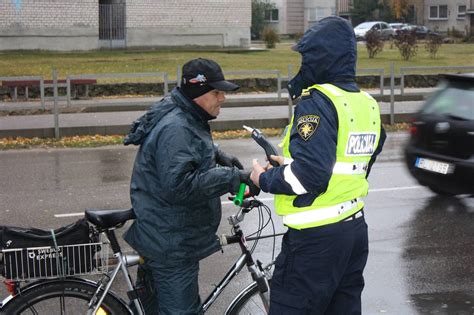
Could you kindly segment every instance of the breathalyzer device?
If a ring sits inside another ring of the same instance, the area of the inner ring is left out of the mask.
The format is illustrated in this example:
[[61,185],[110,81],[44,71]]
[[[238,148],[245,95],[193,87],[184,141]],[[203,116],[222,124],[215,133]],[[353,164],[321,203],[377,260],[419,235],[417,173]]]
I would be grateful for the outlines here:
[[275,167],[279,166],[278,162],[270,158],[270,155],[277,155],[277,152],[274,146],[268,141],[260,130],[255,128],[249,127],[244,125],[243,128],[251,133],[252,138],[263,148],[266,154],[267,158],[267,159],[271,165]]

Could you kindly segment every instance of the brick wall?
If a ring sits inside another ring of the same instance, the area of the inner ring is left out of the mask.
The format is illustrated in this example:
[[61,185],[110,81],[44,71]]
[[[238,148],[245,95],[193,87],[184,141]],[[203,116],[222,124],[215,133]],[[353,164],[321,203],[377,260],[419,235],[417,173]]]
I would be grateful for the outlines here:
[[35,29],[48,28],[81,27],[93,27],[98,26],[98,0],[23,0],[19,1],[7,0],[0,0],[0,29],[13,28]]
[[203,0],[199,1],[191,0],[162,0],[158,1],[154,0],[127,0],[127,27],[131,28],[138,27],[192,27],[196,28],[203,27],[250,27],[251,21],[251,0]]

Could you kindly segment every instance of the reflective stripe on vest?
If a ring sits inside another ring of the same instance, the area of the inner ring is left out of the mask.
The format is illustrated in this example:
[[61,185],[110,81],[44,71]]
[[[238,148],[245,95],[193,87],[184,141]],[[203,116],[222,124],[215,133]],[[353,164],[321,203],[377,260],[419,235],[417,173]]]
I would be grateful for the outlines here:
[[344,174],[348,175],[363,174],[365,175],[368,168],[368,163],[366,162],[336,162],[333,169],[333,174]]
[[[275,210],[277,214],[283,217],[284,224],[295,229],[304,229],[339,222],[359,211],[364,205],[361,198],[368,193],[368,183],[365,177],[371,157],[377,147],[380,136],[380,116],[379,107],[375,100],[368,94],[364,92],[348,92],[330,84],[323,84],[310,87],[304,91],[306,95],[311,95],[310,90],[316,89],[329,98],[336,108],[339,123],[337,139],[336,160],[326,191],[315,198],[312,204],[304,207],[298,207],[294,205],[294,201],[300,195],[307,194],[306,190],[291,170],[291,165],[286,165],[283,174],[285,180],[292,188],[296,195],[275,195]],[[291,129],[295,118],[293,116],[281,145],[285,161],[292,162],[292,157],[289,149]]]
[[362,201],[361,197],[356,199],[348,201],[332,206],[324,208],[320,208],[313,210],[306,211],[287,215],[283,217],[283,223],[288,226],[297,226],[311,222],[315,222],[327,220],[334,219],[352,210],[357,209]]

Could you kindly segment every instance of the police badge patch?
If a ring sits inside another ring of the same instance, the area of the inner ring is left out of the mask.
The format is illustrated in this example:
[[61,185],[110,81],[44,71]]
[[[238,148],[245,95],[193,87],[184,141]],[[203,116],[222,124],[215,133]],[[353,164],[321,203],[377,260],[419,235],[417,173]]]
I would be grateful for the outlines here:
[[298,117],[297,124],[297,130],[302,139],[306,141],[313,135],[318,127],[320,119],[320,117],[316,115],[306,115],[299,118]]

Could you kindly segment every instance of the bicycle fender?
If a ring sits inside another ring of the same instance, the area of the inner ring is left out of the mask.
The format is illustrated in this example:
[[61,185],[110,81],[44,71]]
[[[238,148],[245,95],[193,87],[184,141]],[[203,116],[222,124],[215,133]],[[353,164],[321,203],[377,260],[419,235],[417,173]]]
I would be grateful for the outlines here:
[[[14,301],[15,297],[28,291],[33,290],[40,286],[47,284],[66,281],[71,282],[75,282],[85,284],[94,288],[94,292],[97,288],[97,283],[93,281],[85,279],[73,277],[69,277],[64,279],[51,279],[41,280],[35,281],[26,285],[26,286],[21,289],[21,293],[16,295],[11,295],[4,299],[0,305],[0,312],[9,302]],[[111,291],[107,292],[128,310],[129,314],[133,314],[131,310],[127,303],[119,296],[115,293]]]
[[239,293],[231,302],[225,311],[224,314],[229,314],[229,313],[235,306],[242,297],[246,294],[252,290],[256,287],[257,287],[257,283],[255,281],[251,283],[248,286],[241,291]]

